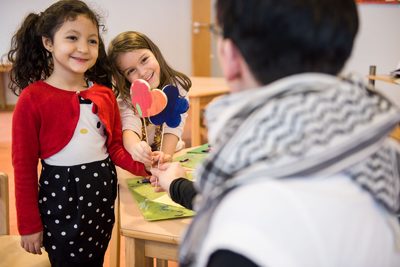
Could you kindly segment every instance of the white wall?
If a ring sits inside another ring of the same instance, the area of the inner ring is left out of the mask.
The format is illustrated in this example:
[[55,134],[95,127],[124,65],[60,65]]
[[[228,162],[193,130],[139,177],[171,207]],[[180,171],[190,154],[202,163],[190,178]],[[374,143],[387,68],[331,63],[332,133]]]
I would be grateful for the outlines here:
[[[191,74],[191,0],[150,0],[146,1],[134,0],[87,0],[87,3],[103,15],[108,31],[103,37],[107,45],[111,39],[120,32],[128,30],[137,30],[145,33],[157,43],[169,63],[175,68],[189,75]],[[378,73],[387,73],[395,68],[400,61],[400,36],[399,32],[400,18],[400,5],[376,5],[360,4],[359,8],[360,14],[360,29],[352,55],[343,72],[354,71],[363,75],[368,74],[368,66],[372,64],[377,65]],[[11,37],[25,16],[30,12],[39,12],[55,1],[47,0],[0,0],[0,16],[2,23],[0,23],[0,55],[6,53],[9,48]],[[378,81],[377,86],[394,98],[400,103],[400,87],[396,85],[389,85]],[[8,90],[7,99],[9,104],[15,103],[16,99]]]
[[[152,0],[148,1],[138,0],[84,0],[104,18],[107,30],[103,37],[106,45],[110,42],[112,38],[122,31],[133,30],[141,31],[150,37],[159,47],[168,63],[174,68],[191,76],[191,0]],[[56,1],[52,0],[0,0],[0,55],[5,54],[9,50],[11,38],[26,15],[32,12],[39,13]],[[16,103],[16,98],[9,89],[6,95],[8,105]]]
[[[400,62],[400,35],[399,31],[400,21],[400,5],[389,5],[359,4],[360,27],[352,55],[345,68],[344,72],[354,71],[360,74],[364,75],[368,74],[369,69],[369,65],[377,65],[377,74],[386,74],[395,69]],[[376,88],[400,105],[400,85],[393,85],[383,82],[376,82]]]

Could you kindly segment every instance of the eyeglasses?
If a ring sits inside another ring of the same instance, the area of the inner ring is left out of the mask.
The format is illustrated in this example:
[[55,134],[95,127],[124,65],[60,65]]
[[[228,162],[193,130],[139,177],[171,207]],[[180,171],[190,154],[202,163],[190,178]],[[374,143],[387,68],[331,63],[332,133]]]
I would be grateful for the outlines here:
[[213,34],[217,36],[221,36],[223,35],[223,31],[222,30],[218,25],[214,24],[210,24],[209,27],[209,31]]

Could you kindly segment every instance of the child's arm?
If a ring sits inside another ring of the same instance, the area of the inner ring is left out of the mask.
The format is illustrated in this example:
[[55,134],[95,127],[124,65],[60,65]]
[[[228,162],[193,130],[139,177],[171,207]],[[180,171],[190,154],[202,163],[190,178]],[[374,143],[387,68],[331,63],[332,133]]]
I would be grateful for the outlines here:
[[128,106],[126,102],[122,100],[118,100],[119,109],[120,109],[121,118],[123,133],[123,144],[125,148],[131,155],[134,159],[147,165],[151,165],[151,147],[145,142],[141,142],[142,120],[137,116],[136,116],[132,109]]
[[[174,154],[177,149],[177,145],[178,143],[181,139],[183,132],[186,120],[188,116],[188,112],[186,111],[187,112],[180,114],[181,120],[180,124],[176,127],[174,128],[168,127],[166,124],[164,128],[164,133],[162,146],[161,151],[163,151],[167,156],[170,155],[172,159]],[[189,103],[189,99],[185,90],[179,86],[178,85],[179,94],[182,96],[186,96],[184,97]],[[184,144],[181,140],[182,144],[181,147],[178,148],[178,150],[184,148]]]
[[139,136],[133,131],[129,130],[124,130],[123,133],[123,142],[124,146],[128,152],[132,155],[132,158],[138,161],[143,163],[147,166],[151,165],[152,161],[152,158],[151,153],[152,155],[151,147],[145,142],[140,140]]
[[[166,156],[171,156],[172,158],[174,154],[177,149],[177,145],[180,140],[183,133],[184,128],[186,120],[188,113],[186,112],[182,114],[181,115],[181,121],[179,125],[175,128],[168,127],[166,124],[164,127],[164,133],[162,146],[161,151],[163,151]],[[181,149],[185,147],[183,147],[178,148]]]
[[141,140],[142,136],[142,121],[140,117],[136,115],[132,109],[133,108],[127,104],[124,100],[118,99],[118,104],[121,118],[122,128],[123,131],[127,130],[131,130],[132,131],[138,136],[138,140]]
[[169,133],[164,133],[163,140],[163,142],[161,150],[162,151],[167,155],[164,156],[173,156],[176,149],[177,144],[179,140],[179,139],[176,135]]
[[[146,171],[143,163],[133,160],[132,156],[129,153],[123,146],[122,131],[121,119],[118,105],[114,95],[111,90],[107,89],[109,101],[107,100],[105,105],[100,107],[98,111],[101,120],[105,123],[106,129],[108,134],[107,145],[107,149],[113,162],[117,165],[126,170],[136,175],[148,176],[146,175],[150,174]],[[105,118],[110,118],[108,120]]]
[[12,132],[12,160],[14,171],[14,178],[17,218],[18,226],[18,230],[21,235],[26,235],[41,232],[43,228],[38,207],[38,177],[39,143],[40,117],[36,111],[35,103],[32,99],[29,91],[26,89],[21,93],[13,113]]

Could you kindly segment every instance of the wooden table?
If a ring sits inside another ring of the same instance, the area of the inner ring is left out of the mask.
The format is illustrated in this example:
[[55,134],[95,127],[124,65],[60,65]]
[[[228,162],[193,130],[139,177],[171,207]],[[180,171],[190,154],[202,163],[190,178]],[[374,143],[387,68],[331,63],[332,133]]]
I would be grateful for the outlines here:
[[189,114],[191,121],[191,146],[197,146],[202,144],[201,136],[202,128],[202,111],[208,103],[212,101],[216,97],[228,93],[229,91],[224,78],[218,77],[191,77],[192,83],[192,87],[189,92],[189,99],[190,105]]
[[6,109],[6,90],[7,86],[5,86],[4,82],[4,78],[5,74],[9,72],[11,69],[12,65],[10,64],[0,64],[0,110],[2,110]]
[[119,186],[120,234],[125,237],[125,257],[126,267],[136,267],[153,266],[153,258],[157,258],[157,266],[166,266],[165,260],[178,261],[178,248],[183,232],[190,223],[191,218],[188,218],[149,222],[144,219],[140,211],[136,202],[128,188],[126,181],[127,178],[133,178],[132,174],[117,167],[118,172]]

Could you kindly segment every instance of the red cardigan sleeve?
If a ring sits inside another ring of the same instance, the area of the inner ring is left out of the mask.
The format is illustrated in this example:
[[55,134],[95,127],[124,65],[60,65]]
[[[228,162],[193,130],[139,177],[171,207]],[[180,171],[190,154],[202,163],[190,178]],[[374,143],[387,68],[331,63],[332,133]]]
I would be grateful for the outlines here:
[[[99,117],[105,126],[107,133],[107,149],[112,161],[118,166],[130,172],[135,175],[146,176],[150,174],[146,171],[143,163],[133,160],[128,151],[124,148],[122,138],[122,128],[119,108],[115,96],[111,89],[106,88],[100,93],[98,92],[92,96],[92,100],[96,105],[97,112]],[[99,98],[100,94],[103,96]]]
[[12,161],[14,169],[14,177],[18,230],[21,235],[31,234],[39,232],[43,230],[38,205],[38,171],[39,149],[39,134],[40,122],[38,113],[36,113],[33,101],[30,97],[29,91],[24,91],[19,98],[13,113],[12,132]]

